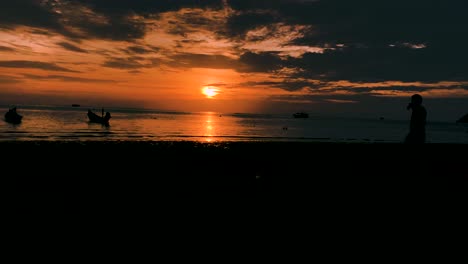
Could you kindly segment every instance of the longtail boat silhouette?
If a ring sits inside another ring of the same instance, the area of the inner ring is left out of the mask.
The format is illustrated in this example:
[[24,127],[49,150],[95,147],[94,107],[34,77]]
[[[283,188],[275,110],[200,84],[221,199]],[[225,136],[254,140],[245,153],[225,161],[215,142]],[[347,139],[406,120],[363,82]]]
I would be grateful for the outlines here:
[[109,121],[111,117],[110,113],[108,112],[106,112],[105,116],[100,116],[96,114],[90,110],[88,108],[88,112],[87,115],[89,119],[89,122],[94,123],[99,123],[107,126],[109,125]]

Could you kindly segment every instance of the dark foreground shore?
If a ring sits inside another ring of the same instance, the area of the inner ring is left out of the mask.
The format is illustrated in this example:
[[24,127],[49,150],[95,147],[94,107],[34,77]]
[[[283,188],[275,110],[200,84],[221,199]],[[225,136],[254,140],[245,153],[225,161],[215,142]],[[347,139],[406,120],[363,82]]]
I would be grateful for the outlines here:
[[395,203],[408,208],[417,208],[424,204],[456,202],[465,197],[468,189],[468,170],[466,164],[466,145],[434,144],[411,146],[400,144],[367,144],[272,142],[238,142],[216,143],[176,142],[1,142],[0,147],[2,154],[3,174],[12,190],[12,205],[23,212],[79,213],[89,211],[101,212],[107,210],[155,210],[182,205],[192,208],[202,206],[217,208],[230,204],[245,203],[259,207],[274,206],[284,203],[291,205],[300,203],[330,208],[345,205],[366,205],[378,207]]

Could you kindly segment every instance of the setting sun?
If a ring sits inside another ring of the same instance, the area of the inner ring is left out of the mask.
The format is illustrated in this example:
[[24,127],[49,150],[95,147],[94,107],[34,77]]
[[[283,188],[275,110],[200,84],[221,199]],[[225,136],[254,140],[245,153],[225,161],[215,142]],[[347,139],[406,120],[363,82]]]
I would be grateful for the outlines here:
[[208,98],[213,98],[215,96],[219,93],[219,89],[215,87],[209,86],[202,88],[202,93]]

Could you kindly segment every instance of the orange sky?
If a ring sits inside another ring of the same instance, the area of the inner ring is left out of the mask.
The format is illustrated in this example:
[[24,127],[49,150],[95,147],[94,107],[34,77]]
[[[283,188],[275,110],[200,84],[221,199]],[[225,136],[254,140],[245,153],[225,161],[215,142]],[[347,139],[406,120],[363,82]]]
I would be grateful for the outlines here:
[[[306,17],[292,17],[280,4],[288,4],[305,10],[328,9],[321,1],[272,1],[271,6],[263,4],[252,9],[254,4],[245,4],[241,1],[206,1],[213,4],[200,4],[196,1],[180,1],[181,5],[152,3],[144,6],[142,1],[121,1],[122,5],[115,7],[112,1],[21,0],[16,4],[1,3],[7,17],[0,20],[0,91],[2,104],[41,103],[65,105],[72,103],[152,108],[185,111],[246,112],[314,109],[319,104],[353,107],[371,98],[406,98],[417,91],[427,98],[460,98],[465,100],[468,96],[467,79],[442,74],[435,79],[421,74],[409,78],[401,68],[400,61],[395,62],[395,74],[387,78],[387,67],[380,72],[379,67],[353,66],[353,60],[336,59],[347,51],[361,48],[352,41],[361,43],[370,39],[341,41],[328,39],[332,33],[323,34],[323,28]],[[424,52],[430,48],[430,42],[412,41],[403,42],[393,38],[385,41],[385,51]],[[206,85],[218,90],[218,95],[209,98],[201,91]],[[360,67],[366,75],[354,78]],[[373,63],[372,56],[366,54],[364,58]],[[390,61],[380,65],[385,67],[394,62]],[[33,11],[37,16],[26,18]],[[338,26],[342,21],[334,17]],[[313,38],[320,35],[323,40]]]
[[[0,32],[0,46],[13,49],[1,51],[3,61],[24,61],[45,63],[44,68],[25,65],[19,67],[2,67],[2,76],[21,81],[1,84],[7,90],[18,90],[27,94],[53,95],[62,94],[67,97],[105,97],[107,101],[114,99],[119,101],[128,100],[130,105],[134,102],[142,103],[146,107],[151,107],[192,111],[206,110],[227,111],[245,110],[256,111],[260,104],[272,95],[292,94],[277,88],[252,89],[243,83],[264,81],[272,78],[260,73],[241,73],[231,68],[226,58],[234,60],[239,59],[234,50],[236,43],[231,43],[227,40],[218,40],[209,32],[197,32],[192,38],[210,41],[180,46],[180,41],[188,37],[182,37],[166,34],[162,28],[147,33],[145,38],[134,43],[124,41],[86,40],[76,43],[70,42],[62,36],[56,35],[51,36],[33,33],[34,29],[27,27],[19,27],[12,30],[4,30]],[[213,86],[219,88],[219,94],[209,100],[201,91],[205,86]],[[180,62],[168,57],[168,54],[198,54],[201,58],[182,58]],[[144,49],[141,54],[126,51],[131,47]],[[268,47],[265,43],[265,47],[258,47],[255,49],[282,50],[273,45]],[[78,49],[70,50],[60,44],[65,43]],[[220,62],[208,56],[220,56]],[[176,16],[169,13],[165,17]],[[208,61],[203,61],[206,55]]]

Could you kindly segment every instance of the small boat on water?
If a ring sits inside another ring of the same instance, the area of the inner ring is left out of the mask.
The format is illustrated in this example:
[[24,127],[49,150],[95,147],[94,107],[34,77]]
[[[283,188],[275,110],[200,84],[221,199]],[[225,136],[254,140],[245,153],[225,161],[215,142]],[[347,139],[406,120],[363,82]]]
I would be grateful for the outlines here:
[[78,104],[72,104],[72,107],[80,107],[80,105]]
[[308,118],[309,116],[307,113],[303,112],[299,112],[294,114],[293,113],[294,118]]
[[16,124],[20,124],[22,120],[23,116],[19,115],[17,112],[16,107],[10,109],[9,110],[5,115],[5,121],[9,123]]
[[107,126],[109,125],[109,121],[111,117],[110,113],[108,112],[106,112],[105,116],[100,116],[96,114],[90,110],[89,109],[87,115],[88,117],[90,122],[93,123],[99,123]]

